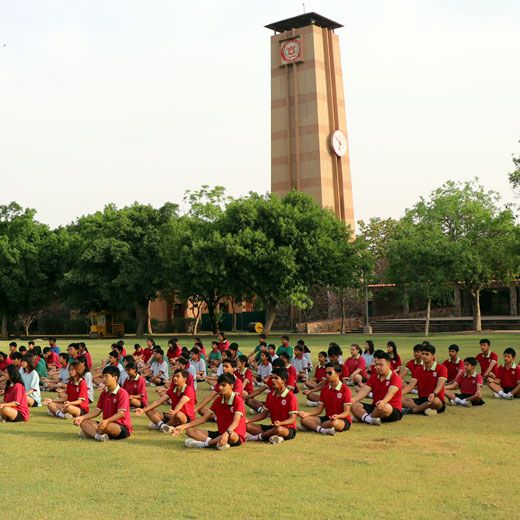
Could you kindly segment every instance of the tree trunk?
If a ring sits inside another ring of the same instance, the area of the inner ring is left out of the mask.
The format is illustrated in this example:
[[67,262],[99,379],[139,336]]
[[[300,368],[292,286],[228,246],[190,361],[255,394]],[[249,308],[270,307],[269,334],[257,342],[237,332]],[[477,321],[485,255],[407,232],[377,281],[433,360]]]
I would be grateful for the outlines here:
[[431,305],[431,298],[428,298],[427,303],[426,313],[425,330],[425,336],[428,336],[429,334],[430,325]]
[[403,296],[403,314],[405,318],[408,318],[409,314],[409,295],[407,290],[405,289]]
[[2,315],[1,330],[1,338],[4,339],[8,339],[9,335],[8,328],[8,321],[7,316],[4,312]]
[[148,304],[146,303],[144,304],[138,304],[136,308],[136,315],[138,322],[137,326],[136,335],[143,335],[145,331],[145,327],[147,323],[148,308]]
[[29,335],[29,332],[30,324],[25,324],[25,335],[27,339]]
[[232,311],[232,332],[236,332],[237,330],[237,315],[235,305],[235,300],[233,299],[231,299]]
[[345,334],[345,329],[346,309],[346,299],[343,293],[341,296],[341,307],[342,315],[340,332],[341,334]]
[[480,304],[480,289],[476,289],[470,291],[471,297],[472,308],[473,316],[473,331],[481,331],[482,329],[481,313]]
[[208,313],[209,316],[213,334],[217,334],[219,333],[219,329],[217,320],[216,315],[216,307],[215,302],[210,300],[211,301],[205,302],[207,303]]
[[276,311],[275,306],[266,305],[266,322],[265,326],[264,331],[265,334],[269,334],[271,332],[271,328],[273,324],[274,320],[276,316]]
[[200,307],[199,310],[197,313],[195,317],[195,321],[193,331],[193,335],[196,336],[197,334],[199,324],[200,320]]
[[151,300],[148,300],[148,303],[146,308],[147,318],[146,317],[147,325],[147,331],[148,335],[152,335],[153,333],[152,327],[150,314],[151,304]]

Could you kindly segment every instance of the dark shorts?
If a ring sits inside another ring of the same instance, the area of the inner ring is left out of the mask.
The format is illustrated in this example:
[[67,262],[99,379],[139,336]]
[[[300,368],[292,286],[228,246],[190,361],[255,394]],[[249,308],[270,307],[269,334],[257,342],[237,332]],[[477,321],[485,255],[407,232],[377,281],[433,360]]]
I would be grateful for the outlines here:
[[[344,426],[343,430],[340,431],[346,431],[350,429],[351,424],[348,420],[344,419],[335,419],[343,422]],[[331,420],[328,416],[320,416],[319,418],[321,423]]]
[[[284,439],[289,440],[291,440],[295,438],[296,434],[296,430],[293,428],[287,428],[289,432],[289,435]],[[260,425],[262,429],[262,432],[265,432],[270,430],[275,427],[273,426],[275,425]]]
[[130,432],[128,431],[127,427],[121,424],[117,423],[120,428],[120,432],[118,436],[114,437],[110,435],[109,434],[110,439],[115,440],[122,440],[127,438],[130,436]]
[[[419,397],[414,399],[413,400],[417,406],[421,405],[427,402],[429,398],[425,397]],[[437,413],[444,413],[446,407],[444,402],[442,402],[442,405],[440,409],[437,409]]]
[[88,412],[89,411],[82,408],[80,408],[80,416],[86,415]]
[[[214,439],[223,434],[221,434],[217,431],[208,431],[208,436],[212,439]],[[229,442],[229,445],[232,447],[237,447],[241,445],[242,445],[242,441],[239,436],[238,441],[234,442]]]
[[[503,387],[503,392],[507,394],[508,393],[509,393],[513,391],[515,387]],[[520,397],[520,396],[514,396],[515,399]]]
[[[455,394],[457,398],[462,399],[466,399],[473,396],[470,394],[461,393],[459,394]],[[471,402],[473,406],[480,406],[486,403],[481,399],[480,400]]]
[[[401,411],[396,408],[392,408],[392,411],[390,415],[386,417],[381,417],[380,416],[381,422],[388,423],[399,421],[402,419],[402,415]],[[365,411],[369,414],[371,414],[375,408],[375,405],[366,403],[362,403],[362,405]]]
[[32,407],[37,407],[39,406],[37,402],[35,400],[32,405],[29,406]]
[[8,419],[9,422],[23,422],[23,416],[19,410],[15,418],[10,420]]

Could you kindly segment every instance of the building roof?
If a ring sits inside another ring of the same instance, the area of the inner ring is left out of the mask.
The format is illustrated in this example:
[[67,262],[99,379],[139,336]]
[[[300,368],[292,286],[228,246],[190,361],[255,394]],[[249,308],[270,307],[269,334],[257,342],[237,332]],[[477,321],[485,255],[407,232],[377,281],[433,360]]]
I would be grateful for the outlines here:
[[294,29],[301,28],[310,25],[317,25],[317,26],[329,29],[336,29],[344,26],[314,12],[310,12],[280,21],[266,25],[265,27],[279,33]]

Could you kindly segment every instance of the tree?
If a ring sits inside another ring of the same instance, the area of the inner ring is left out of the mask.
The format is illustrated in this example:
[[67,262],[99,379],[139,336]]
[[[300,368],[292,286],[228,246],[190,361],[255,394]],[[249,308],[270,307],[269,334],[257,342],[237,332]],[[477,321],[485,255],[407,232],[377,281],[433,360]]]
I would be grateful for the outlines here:
[[[514,216],[510,208],[500,206],[500,196],[495,192],[485,190],[476,180],[463,183],[450,181],[434,191],[428,200],[421,199],[408,214],[412,224],[428,229],[435,236],[443,235],[447,241],[449,251],[445,260],[450,268],[450,277],[453,284],[459,283],[470,297],[472,307],[474,330],[481,330],[480,292],[483,287],[495,281],[507,283],[518,274],[518,257],[515,251],[515,227]],[[435,242],[425,252],[430,251],[434,254]]]
[[107,309],[113,310],[136,309],[138,321],[137,334],[152,333],[149,315],[149,304],[168,284],[166,277],[166,269],[160,254],[165,227],[173,227],[177,219],[177,206],[168,202],[159,209],[135,203],[133,205],[119,209],[113,204],[106,206],[103,211],[82,217],[68,227],[71,238],[69,243],[68,258],[69,268],[65,274],[62,285],[63,293],[70,305],[85,311]]
[[508,174],[509,181],[515,190],[520,190],[520,156],[515,157],[513,154],[512,159],[515,169],[511,172]]

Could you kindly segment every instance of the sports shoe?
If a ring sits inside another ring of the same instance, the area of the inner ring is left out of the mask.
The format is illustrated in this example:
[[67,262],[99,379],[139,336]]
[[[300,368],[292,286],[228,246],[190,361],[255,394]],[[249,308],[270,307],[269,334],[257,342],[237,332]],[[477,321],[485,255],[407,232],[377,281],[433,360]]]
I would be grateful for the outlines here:
[[514,397],[512,393],[510,392],[504,395],[506,396],[503,398],[510,400],[514,399]]
[[284,438],[280,436],[275,435],[271,437],[270,437],[269,441],[271,444],[275,444],[275,445],[279,444],[284,441]]
[[306,406],[309,407],[316,407],[320,404],[318,402],[314,402],[314,401],[307,400],[306,402]]
[[170,434],[173,432],[174,429],[175,428],[167,424],[163,423],[160,427],[160,430],[165,433]]
[[498,393],[494,393],[494,397],[497,399],[503,399],[502,395],[501,395]]
[[438,412],[437,411],[437,410],[430,408],[426,408],[428,409],[424,410],[424,415],[429,416],[436,416]]
[[96,440],[100,442],[105,442],[109,441],[109,436],[106,434],[101,434],[103,435],[99,435],[99,436]]
[[223,445],[218,445],[216,446],[218,450],[223,450],[228,449],[230,448],[230,444],[227,443]]
[[336,431],[334,427],[330,428],[327,428],[325,429],[326,435],[333,436],[337,435],[336,434]]
[[377,417],[372,417],[372,422],[370,423],[374,426],[381,426],[381,419]]
[[188,448],[202,448],[204,447],[204,443],[202,441],[198,441],[194,439],[190,438],[187,438],[185,441],[185,447]]
[[472,407],[472,402],[470,401],[465,400],[465,402],[460,406],[467,407]]
[[70,413],[66,413],[63,415],[63,419],[69,420],[74,418],[73,417]]
[[153,430],[160,430],[161,428],[161,427],[152,422],[150,424],[149,422],[148,429]]
[[458,404],[454,399],[450,399],[449,402],[451,406],[457,406]]

